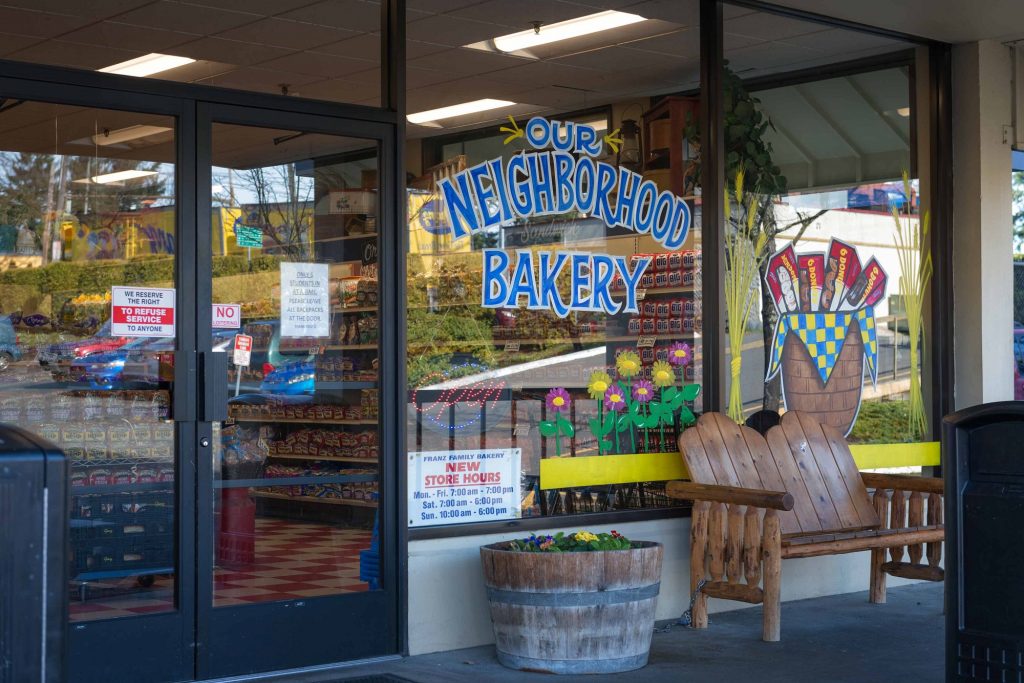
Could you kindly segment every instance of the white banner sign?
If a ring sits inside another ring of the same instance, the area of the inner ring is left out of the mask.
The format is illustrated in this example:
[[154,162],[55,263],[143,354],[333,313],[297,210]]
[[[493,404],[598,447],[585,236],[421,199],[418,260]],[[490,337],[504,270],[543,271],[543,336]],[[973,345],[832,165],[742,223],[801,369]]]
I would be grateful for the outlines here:
[[330,302],[328,280],[329,276],[327,264],[304,263],[281,263],[281,336],[285,338],[310,337],[330,337]]
[[113,286],[111,294],[111,337],[175,337],[175,290],[170,288],[131,287]]
[[408,518],[410,526],[426,526],[517,518],[521,516],[520,460],[522,449],[504,449],[409,452],[408,470],[409,482]]
[[233,364],[242,367],[247,367],[250,365],[253,340],[252,336],[241,334],[237,334],[235,338],[233,350]]
[[241,314],[241,306],[238,304],[213,304],[212,309],[212,326],[216,329],[236,329],[240,328]]

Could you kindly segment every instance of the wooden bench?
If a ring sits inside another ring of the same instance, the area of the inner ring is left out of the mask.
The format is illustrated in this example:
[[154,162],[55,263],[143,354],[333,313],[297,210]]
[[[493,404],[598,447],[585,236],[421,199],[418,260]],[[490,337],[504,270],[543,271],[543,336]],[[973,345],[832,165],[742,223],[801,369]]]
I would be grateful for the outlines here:
[[763,641],[779,641],[781,560],[871,550],[870,602],[885,603],[886,575],[940,581],[945,577],[940,564],[944,531],[942,525],[942,479],[902,475],[859,473],[845,438],[836,430],[803,413],[789,412],[765,436],[718,413],[705,414],[679,437],[679,446],[692,481],[669,482],[666,492],[674,498],[693,501],[691,540],[691,592],[704,580],[692,608],[692,626],[707,628],[707,596],[764,604]]

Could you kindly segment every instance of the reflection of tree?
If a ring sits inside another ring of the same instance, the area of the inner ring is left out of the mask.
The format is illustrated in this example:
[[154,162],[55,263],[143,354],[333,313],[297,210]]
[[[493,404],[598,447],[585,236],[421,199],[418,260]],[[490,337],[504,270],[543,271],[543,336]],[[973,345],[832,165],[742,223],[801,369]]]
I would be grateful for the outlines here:
[[290,257],[303,260],[311,257],[311,234],[313,219],[315,184],[313,178],[298,174],[293,163],[277,166],[227,172],[228,186],[220,193],[215,193],[214,200],[222,205],[240,207],[243,212],[242,220],[247,226],[258,227],[274,244],[276,250]]
[[1013,221],[1014,231],[1014,250],[1018,253],[1024,252],[1024,171],[1014,171],[1011,176]]

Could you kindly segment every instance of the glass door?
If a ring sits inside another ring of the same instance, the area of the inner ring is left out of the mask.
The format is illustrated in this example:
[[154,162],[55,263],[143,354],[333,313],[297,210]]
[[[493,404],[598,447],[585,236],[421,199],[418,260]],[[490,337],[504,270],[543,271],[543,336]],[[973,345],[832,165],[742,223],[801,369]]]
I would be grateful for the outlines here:
[[[191,676],[194,599],[191,580],[180,571],[192,553],[193,485],[183,474],[192,455],[193,418],[182,404],[176,372],[188,370],[191,326],[182,322],[192,307],[180,297],[178,247],[182,226],[177,203],[179,122],[173,101],[67,88],[59,91],[76,105],[35,101],[17,93],[33,91],[33,85],[4,79],[0,111],[0,422],[27,429],[64,449],[69,465],[68,629],[70,681],[175,680]],[[88,102],[106,102],[119,107],[139,106],[138,111],[85,106]],[[142,113],[162,106],[166,113]]]
[[385,503],[381,420],[381,295],[378,256],[382,201],[379,178],[381,147],[378,139],[341,134],[338,122],[289,115],[273,126],[263,114],[256,126],[245,112],[216,110],[209,118],[209,197],[199,196],[208,211],[209,243],[198,245],[211,267],[201,266],[199,330],[211,330],[200,343],[209,409],[200,425],[200,438],[210,438],[209,461],[200,463],[200,566],[199,583],[200,677],[232,675],[341,661],[396,651],[394,579],[382,517]]

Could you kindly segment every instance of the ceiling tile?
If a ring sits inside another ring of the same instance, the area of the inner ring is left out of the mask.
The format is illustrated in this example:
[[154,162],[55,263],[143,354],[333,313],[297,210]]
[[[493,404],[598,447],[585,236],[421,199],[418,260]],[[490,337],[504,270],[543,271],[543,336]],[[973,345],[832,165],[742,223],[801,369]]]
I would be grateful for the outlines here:
[[450,50],[410,60],[409,64],[417,67],[431,69],[446,70],[454,74],[479,74],[496,71],[513,67],[532,61],[519,57],[498,53],[493,53],[467,48],[456,48]]
[[302,74],[319,76],[323,78],[337,78],[373,68],[376,63],[370,61],[314,52],[298,52],[261,63],[260,67]]
[[215,37],[205,37],[194,41],[177,46],[174,50],[175,54],[196,59],[208,60],[244,66],[250,65],[289,54],[293,50]]
[[912,47],[909,43],[885,37],[841,29],[828,29],[821,31],[787,39],[785,43],[811,49],[819,50],[832,54],[842,54],[849,51],[879,47],[887,47],[895,51]]
[[237,10],[244,4],[244,11],[262,16],[271,16],[312,4],[317,0],[247,0],[243,3],[238,0],[182,0],[182,4],[229,10]]
[[630,49],[668,55],[691,57],[700,55],[700,47],[699,30],[695,28],[686,28],[645,39],[633,41],[627,44]]
[[30,10],[6,7],[0,7],[0,25],[20,35],[43,38],[52,38],[80,27],[86,23],[85,19],[67,14],[50,13]]
[[293,92],[299,91],[303,85],[323,80],[317,76],[303,75],[254,67],[246,67],[203,79],[199,83],[245,90],[276,94],[280,94],[281,84],[288,84]]
[[507,33],[531,29],[534,20],[549,24],[579,17],[594,13],[591,9],[554,0],[518,0],[511,2],[504,0],[490,0],[452,12],[454,16],[508,26]]
[[354,32],[334,27],[322,26],[276,18],[266,18],[237,28],[222,32],[217,36],[258,44],[289,48],[298,50],[314,48],[318,46],[335,42],[355,36]]
[[382,30],[381,19],[381,8],[379,4],[362,0],[323,0],[314,4],[280,14],[279,17],[325,26],[335,27],[360,32],[378,32]]
[[699,26],[699,0],[648,0],[620,9],[627,12],[638,14],[648,19],[654,19],[671,22],[684,26]]
[[369,60],[379,63],[380,59],[381,41],[380,34],[365,33],[349,38],[317,47],[315,51],[326,54]]
[[194,32],[200,27],[203,34],[210,35],[257,20],[260,16],[253,13],[227,10],[186,4],[169,0],[163,0],[117,16],[117,22],[175,31]]
[[94,70],[142,56],[143,52],[102,46],[92,46],[54,40],[44,42],[16,52],[7,56],[12,59],[50,65],[65,66],[83,69]]
[[103,46],[116,46],[121,48],[149,52],[166,52],[172,47],[195,40],[198,36],[174,31],[167,31],[150,27],[144,27],[106,21],[92,24],[81,29],[62,35],[60,39],[72,42]]
[[635,73],[637,77],[643,77],[645,69],[651,68],[664,63],[672,57],[663,54],[642,51],[620,46],[617,46],[583,52],[553,60],[558,63],[567,65],[611,72],[628,71]]
[[544,85],[552,85],[575,86],[578,79],[585,79],[593,75],[594,70],[570,66],[549,61],[535,61],[511,68],[492,73],[492,77],[503,82],[516,83],[529,88],[534,88]]
[[796,36],[821,32],[827,29],[820,24],[790,18],[767,12],[757,12],[724,21],[723,30],[728,33],[743,35],[763,40],[782,40]]
[[[446,13],[484,2],[486,0],[407,0],[407,12],[411,10],[433,14],[439,14]],[[411,21],[411,16],[407,18]]]
[[479,21],[455,17],[448,15],[438,15],[412,21],[407,24],[407,38],[455,47],[489,39],[505,31],[505,26]]
[[93,20],[108,18],[150,3],[155,0],[90,0],[86,1],[60,0],[2,0],[5,7],[17,8],[68,15]]
[[41,39],[29,36],[0,33],[0,55],[6,56],[29,47],[39,42]]
[[303,86],[299,94],[303,97],[350,103],[372,101],[372,106],[379,106],[380,91],[379,82],[355,83],[341,79],[330,79]]

